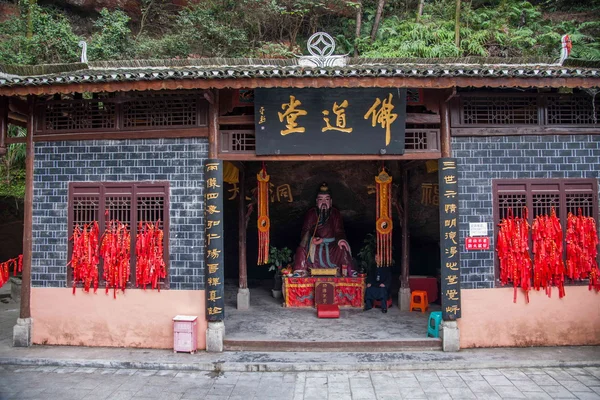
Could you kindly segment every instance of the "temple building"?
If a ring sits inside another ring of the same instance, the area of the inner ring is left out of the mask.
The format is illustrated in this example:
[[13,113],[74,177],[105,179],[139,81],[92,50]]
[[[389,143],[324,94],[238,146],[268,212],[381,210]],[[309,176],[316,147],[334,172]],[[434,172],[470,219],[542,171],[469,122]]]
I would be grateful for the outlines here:
[[[12,143],[27,143],[27,169],[21,310],[14,337],[15,345],[43,344],[156,348],[173,348],[173,318],[178,315],[197,316],[198,348],[210,351],[316,348],[397,349],[411,347],[452,351],[473,347],[575,345],[600,344],[600,315],[597,271],[600,146],[600,64],[582,61],[478,59],[377,59],[313,56],[297,60],[211,59],[90,62],[60,65],[0,66],[0,154]],[[363,311],[366,276],[376,268],[390,268],[392,305],[387,314]],[[321,301],[340,305],[340,319],[319,319],[313,307]],[[429,311],[442,311],[441,338],[427,338]],[[428,293],[428,311],[410,311],[411,293],[418,289]],[[320,214],[319,189],[330,196],[332,214]],[[27,129],[27,137],[7,137],[10,123]],[[580,266],[574,255],[575,237],[584,236],[576,253],[588,254]],[[343,224],[343,237],[338,228],[316,233],[327,221]],[[541,231],[554,241],[547,247],[538,237]],[[305,213],[317,205],[316,212],[306,224]],[[554,245],[555,253],[539,255]],[[375,325],[382,333],[366,332]],[[318,331],[328,332],[329,344]]]

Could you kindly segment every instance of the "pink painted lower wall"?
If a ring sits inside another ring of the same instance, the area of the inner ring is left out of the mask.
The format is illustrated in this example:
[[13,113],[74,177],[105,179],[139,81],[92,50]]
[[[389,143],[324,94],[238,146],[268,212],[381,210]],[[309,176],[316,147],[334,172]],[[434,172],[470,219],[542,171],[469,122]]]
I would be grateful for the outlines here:
[[129,290],[124,293],[118,292],[115,300],[111,292],[108,296],[100,289],[97,294],[86,293],[78,289],[74,296],[70,288],[31,288],[31,311],[33,319],[33,343],[38,344],[152,348],[173,348],[173,325],[172,318],[177,315],[198,315],[198,349],[205,349],[207,323],[205,316],[205,291],[164,290],[160,292],[149,290]]
[[517,303],[513,303],[513,288],[477,289],[461,290],[462,318],[458,321],[461,348],[484,347],[579,345],[600,345],[600,294],[589,290],[587,286],[567,286],[565,298],[559,299],[557,289],[554,288],[551,299],[542,291],[530,291],[528,304],[522,291],[518,289]]

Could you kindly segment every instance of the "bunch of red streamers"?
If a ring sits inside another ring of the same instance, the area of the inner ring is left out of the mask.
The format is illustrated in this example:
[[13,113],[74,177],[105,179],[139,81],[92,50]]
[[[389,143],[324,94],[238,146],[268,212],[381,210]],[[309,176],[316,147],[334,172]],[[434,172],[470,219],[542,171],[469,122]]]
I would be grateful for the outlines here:
[[160,227],[160,220],[155,223],[139,223],[136,239],[136,286],[146,288],[147,285],[151,285],[151,288],[160,290],[159,280],[166,278],[166,265],[164,261],[163,248],[163,231]]
[[11,265],[13,268],[13,276],[16,276],[17,272],[22,272],[23,255],[19,255],[18,257],[8,260],[4,262],[0,263],[0,288],[9,280]]
[[113,288],[113,297],[116,298],[117,289],[121,289],[124,293],[130,274],[130,251],[131,237],[127,225],[115,220],[111,220],[107,225],[103,237],[100,252],[104,262],[104,271],[103,275],[106,285],[106,293],[108,294],[110,288]]
[[581,209],[578,210],[578,217],[569,212],[568,216],[566,240],[567,244],[567,256],[566,267],[568,277],[573,280],[589,279],[589,291],[593,288],[598,292],[600,289],[599,270],[597,261],[598,235],[595,218],[591,217],[587,217],[582,215]]
[[500,263],[500,282],[505,285],[512,281],[514,288],[514,298],[513,300],[516,304],[517,290],[519,286],[525,291],[526,302],[529,302],[529,298],[528,293],[531,287],[531,267],[532,265],[529,250],[528,240],[530,227],[527,221],[527,208],[523,207],[523,217],[513,217],[512,209],[508,209],[507,217],[502,220],[499,225],[499,230],[496,248]]
[[538,215],[535,219],[532,226],[533,251],[534,255],[533,277],[533,287],[539,291],[542,287],[550,298],[553,285],[559,289],[559,298],[564,297],[565,293],[564,284],[565,266],[563,260],[563,238],[562,227],[554,209],[552,207],[550,215]]
[[83,282],[84,291],[89,292],[91,285],[96,293],[98,287],[99,239],[99,224],[95,221],[81,227],[77,224],[74,229],[73,235],[71,239],[73,242],[73,248],[71,260],[66,266],[72,265],[73,273],[73,294],[75,294],[77,282]]

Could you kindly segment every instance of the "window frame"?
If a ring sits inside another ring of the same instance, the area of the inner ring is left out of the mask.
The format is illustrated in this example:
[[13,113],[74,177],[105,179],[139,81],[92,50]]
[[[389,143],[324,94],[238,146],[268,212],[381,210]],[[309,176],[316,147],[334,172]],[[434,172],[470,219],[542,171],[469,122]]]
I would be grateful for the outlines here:
[[[525,205],[528,211],[528,222],[531,227],[536,216],[534,209],[534,195],[540,195],[544,194],[557,195],[559,208],[557,212],[563,232],[563,261],[566,261],[566,234],[568,211],[567,195],[587,194],[592,196],[591,215],[595,220],[598,227],[599,208],[598,199],[598,180],[593,178],[551,178],[547,179],[533,178],[526,178],[522,179],[492,179],[493,213],[494,228],[493,232],[495,245],[497,240],[501,215],[500,195],[525,195]],[[500,268],[498,256],[494,249],[494,273],[497,288],[500,283]],[[533,246],[530,229],[529,242],[529,252],[533,263]],[[512,209],[514,216],[521,216],[521,211]],[[569,281],[566,285],[577,285],[581,283]],[[584,215],[591,216],[586,211]],[[580,281],[587,282],[587,280]]]
[[[100,241],[105,230],[106,224],[105,212],[107,208],[107,197],[130,197],[129,222],[131,236],[130,261],[130,274],[126,289],[135,289],[136,265],[136,240],[138,220],[138,199],[144,197],[163,197],[162,219],[163,237],[163,256],[166,267],[166,278],[160,283],[160,290],[170,288],[169,243],[169,234],[170,194],[168,181],[137,181],[135,182],[70,182],[68,188],[68,224],[67,228],[68,234],[67,263],[71,260],[73,245],[72,238],[75,219],[75,213],[74,202],[76,197],[98,197],[97,217],[100,235]],[[103,277],[104,265],[101,257],[98,267],[98,276],[99,288],[106,283]],[[73,275],[72,268],[68,266],[67,275],[67,285],[71,286],[73,282]]]

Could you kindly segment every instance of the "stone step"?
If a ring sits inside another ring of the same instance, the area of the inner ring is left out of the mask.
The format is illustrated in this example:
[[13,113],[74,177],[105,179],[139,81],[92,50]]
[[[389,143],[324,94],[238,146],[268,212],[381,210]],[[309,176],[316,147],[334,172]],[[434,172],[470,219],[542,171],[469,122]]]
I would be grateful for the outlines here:
[[224,339],[224,351],[248,351],[271,352],[386,352],[409,351],[442,351],[442,341],[438,338],[420,338],[418,339],[384,340],[344,341],[320,341],[298,340],[250,340],[228,339]]

